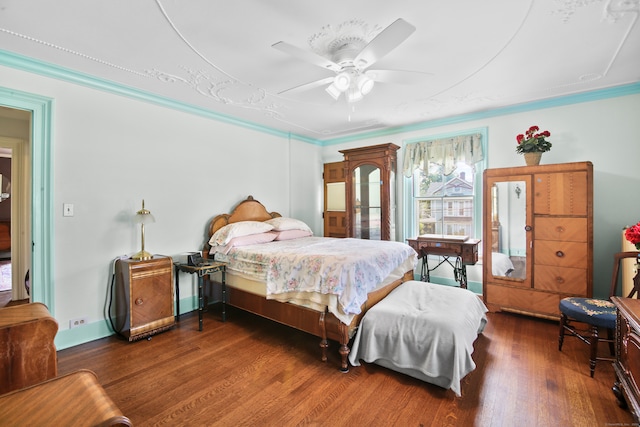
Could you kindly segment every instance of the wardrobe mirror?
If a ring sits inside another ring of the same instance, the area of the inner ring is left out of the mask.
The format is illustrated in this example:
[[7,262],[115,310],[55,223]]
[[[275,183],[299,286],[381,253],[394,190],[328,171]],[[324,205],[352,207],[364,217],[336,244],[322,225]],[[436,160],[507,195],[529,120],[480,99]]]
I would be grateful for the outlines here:
[[497,277],[507,277],[513,279],[526,279],[526,246],[527,242],[526,229],[526,202],[528,189],[525,181],[505,181],[503,182],[495,182],[491,189],[491,248],[492,276]]

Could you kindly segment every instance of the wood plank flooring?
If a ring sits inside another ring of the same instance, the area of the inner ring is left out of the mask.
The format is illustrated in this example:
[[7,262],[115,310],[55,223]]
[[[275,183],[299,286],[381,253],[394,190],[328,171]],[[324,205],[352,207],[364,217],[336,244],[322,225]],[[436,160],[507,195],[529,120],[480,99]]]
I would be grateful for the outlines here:
[[489,313],[489,323],[475,343],[474,359],[478,367],[463,380],[463,398],[457,398],[452,392],[371,364],[351,368],[346,374],[340,372],[336,343],[331,344],[328,363],[321,363],[317,338],[232,308],[227,308],[227,322],[221,322],[219,312],[214,308],[205,314],[204,331],[198,332],[197,314],[185,315],[175,328],[146,340],[130,343],[114,336],[59,351],[59,375],[83,368],[93,370],[111,398],[136,426],[291,426],[296,425],[359,426],[593,426],[633,425],[633,415],[618,406],[611,390],[614,380],[613,368],[608,362],[599,362],[593,380],[589,375],[587,346],[575,339],[566,339],[562,353],[557,350],[558,326],[556,322],[503,313]]

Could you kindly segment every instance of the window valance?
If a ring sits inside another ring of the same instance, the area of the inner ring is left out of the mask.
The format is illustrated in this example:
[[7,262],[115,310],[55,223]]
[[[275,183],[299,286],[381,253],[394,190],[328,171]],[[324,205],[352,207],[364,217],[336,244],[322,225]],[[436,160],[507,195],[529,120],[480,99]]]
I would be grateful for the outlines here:
[[404,151],[403,172],[406,177],[411,177],[414,171],[419,168],[426,169],[428,162],[431,162],[443,165],[445,174],[447,175],[453,172],[458,162],[464,162],[471,165],[483,160],[482,136],[479,132],[475,134],[463,135],[454,137],[431,140],[407,144]]

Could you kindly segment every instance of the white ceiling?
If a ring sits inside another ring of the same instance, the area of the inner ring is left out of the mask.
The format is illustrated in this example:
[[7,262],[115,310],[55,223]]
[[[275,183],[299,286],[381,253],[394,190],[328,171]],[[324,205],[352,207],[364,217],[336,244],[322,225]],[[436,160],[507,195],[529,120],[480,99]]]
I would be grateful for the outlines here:
[[[402,126],[633,83],[640,81],[640,31],[637,24],[640,8],[640,0],[442,0],[438,1],[340,0],[239,0],[229,1],[191,0],[64,0],[0,0],[0,49],[185,104],[261,126],[321,141],[384,128]],[[278,94],[285,89],[334,75],[331,71],[290,56],[272,47],[279,40],[311,51],[310,39],[355,33],[370,39],[400,17],[417,28],[405,41],[377,62],[374,68],[413,71],[426,73],[420,84],[406,85],[379,82],[363,100],[349,105],[342,97],[336,102],[320,87],[307,91]]]

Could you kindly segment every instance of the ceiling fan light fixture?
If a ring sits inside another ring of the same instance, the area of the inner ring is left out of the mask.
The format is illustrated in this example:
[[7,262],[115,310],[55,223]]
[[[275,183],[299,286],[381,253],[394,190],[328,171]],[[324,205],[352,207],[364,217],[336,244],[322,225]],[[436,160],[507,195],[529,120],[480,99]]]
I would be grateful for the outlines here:
[[335,88],[341,92],[345,91],[350,87],[351,83],[351,76],[346,72],[342,72],[338,74],[337,74],[332,85],[336,87]]
[[366,95],[371,92],[375,83],[373,79],[369,78],[367,75],[363,74],[362,73],[359,77],[357,82],[358,88],[362,95]]
[[342,92],[336,87],[335,83],[333,83],[330,85],[325,89],[328,94],[335,100],[337,100]]

